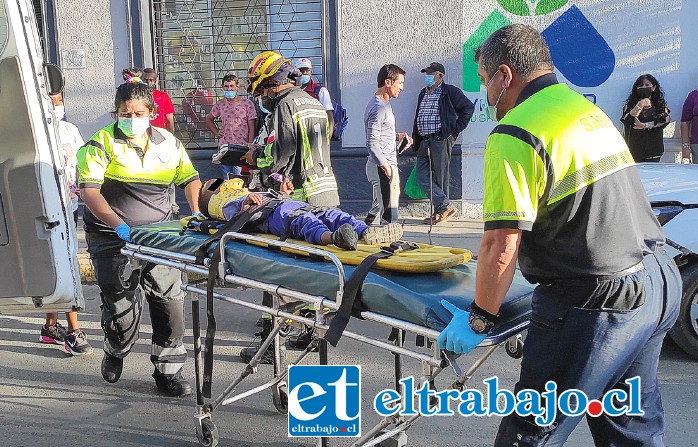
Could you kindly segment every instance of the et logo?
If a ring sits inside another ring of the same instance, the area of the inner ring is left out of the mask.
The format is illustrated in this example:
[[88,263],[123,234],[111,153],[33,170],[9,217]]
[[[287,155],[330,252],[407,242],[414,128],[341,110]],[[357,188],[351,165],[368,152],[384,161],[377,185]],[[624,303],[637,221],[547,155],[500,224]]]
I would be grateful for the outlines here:
[[288,376],[288,437],[359,437],[361,430],[361,373],[360,366],[354,365],[345,366],[327,365],[290,365]]

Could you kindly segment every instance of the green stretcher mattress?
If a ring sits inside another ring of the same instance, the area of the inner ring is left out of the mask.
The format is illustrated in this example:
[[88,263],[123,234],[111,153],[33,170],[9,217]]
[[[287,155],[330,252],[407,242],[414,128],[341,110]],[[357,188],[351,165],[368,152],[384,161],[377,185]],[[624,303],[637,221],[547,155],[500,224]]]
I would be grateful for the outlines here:
[[[451,319],[451,314],[439,303],[443,298],[463,309],[468,309],[474,297],[476,262],[471,260],[465,264],[431,273],[413,274],[376,270],[368,273],[361,290],[361,301],[364,310],[441,331]],[[304,293],[332,298],[336,296],[338,285],[336,267],[330,262],[292,254],[237,241],[227,241],[225,249],[225,259],[234,274],[262,282],[278,285]],[[194,255],[207,236],[190,232],[180,236],[181,227],[176,221],[155,224],[132,228],[131,239],[134,244],[181,254]],[[530,313],[533,288],[518,272],[500,310],[500,319],[491,334],[501,334],[527,321]],[[350,277],[356,267],[344,265],[346,277]]]

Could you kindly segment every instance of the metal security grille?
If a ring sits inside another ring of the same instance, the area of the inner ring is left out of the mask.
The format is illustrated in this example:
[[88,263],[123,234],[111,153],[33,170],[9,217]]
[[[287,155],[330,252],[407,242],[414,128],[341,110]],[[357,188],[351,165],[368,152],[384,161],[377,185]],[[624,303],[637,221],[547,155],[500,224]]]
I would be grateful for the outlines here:
[[188,148],[215,146],[217,142],[205,128],[205,118],[216,101],[222,97],[221,78],[227,74],[233,74],[244,80],[251,60],[261,51],[274,50],[291,59],[306,57],[312,59],[314,75],[322,81],[323,70],[324,0],[153,0],[153,46],[162,88],[171,96],[175,107],[175,133]]

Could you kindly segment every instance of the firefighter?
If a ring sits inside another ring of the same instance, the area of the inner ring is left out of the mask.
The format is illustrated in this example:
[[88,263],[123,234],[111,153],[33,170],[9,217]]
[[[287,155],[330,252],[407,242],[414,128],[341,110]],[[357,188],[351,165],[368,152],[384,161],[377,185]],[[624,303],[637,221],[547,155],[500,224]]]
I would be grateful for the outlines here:
[[262,111],[269,114],[268,125],[269,133],[263,146],[251,148],[245,156],[246,162],[260,170],[263,187],[266,186],[268,176],[278,172],[286,178],[290,178],[294,187],[293,199],[306,202],[314,206],[327,207],[339,207],[339,199],[336,182],[330,160],[330,132],[327,115],[320,102],[295,85],[301,74],[288,60],[276,52],[266,51],[254,58],[248,69],[249,83],[248,91],[256,98]]

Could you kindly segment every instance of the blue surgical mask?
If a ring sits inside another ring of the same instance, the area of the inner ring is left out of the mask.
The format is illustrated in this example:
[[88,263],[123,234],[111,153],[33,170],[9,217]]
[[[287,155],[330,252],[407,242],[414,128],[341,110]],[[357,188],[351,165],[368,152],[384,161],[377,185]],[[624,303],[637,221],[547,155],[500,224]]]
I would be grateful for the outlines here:
[[427,87],[431,87],[434,85],[435,81],[435,76],[432,74],[428,74],[424,76],[424,82],[426,86]]
[[486,85],[482,86],[480,94],[481,98],[480,97],[481,102],[484,107],[484,111],[488,119],[497,122],[497,107],[505,90],[506,89],[502,89],[494,105],[490,105],[487,93],[487,89],[491,82],[492,82],[499,72],[496,73],[490,80]]
[[269,115],[272,113],[267,109],[264,106],[264,102],[261,96],[259,97],[258,98],[258,105],[260,109],[264,114]]
[[226,99],[233,99],[236,97],[237,93],[237,91],[224,91],[223,94]]
[[302,75],[301,75],[300,79],[301,85],[305,85],[310,82],[311,78],[311,76],[306,74]]
[[118,126],[121,131],[129,138],[136,137],[140,136],[146,133],[146,132],[150,126],[150,121],[149,117],[138,117],[134,118],[118,117]]

